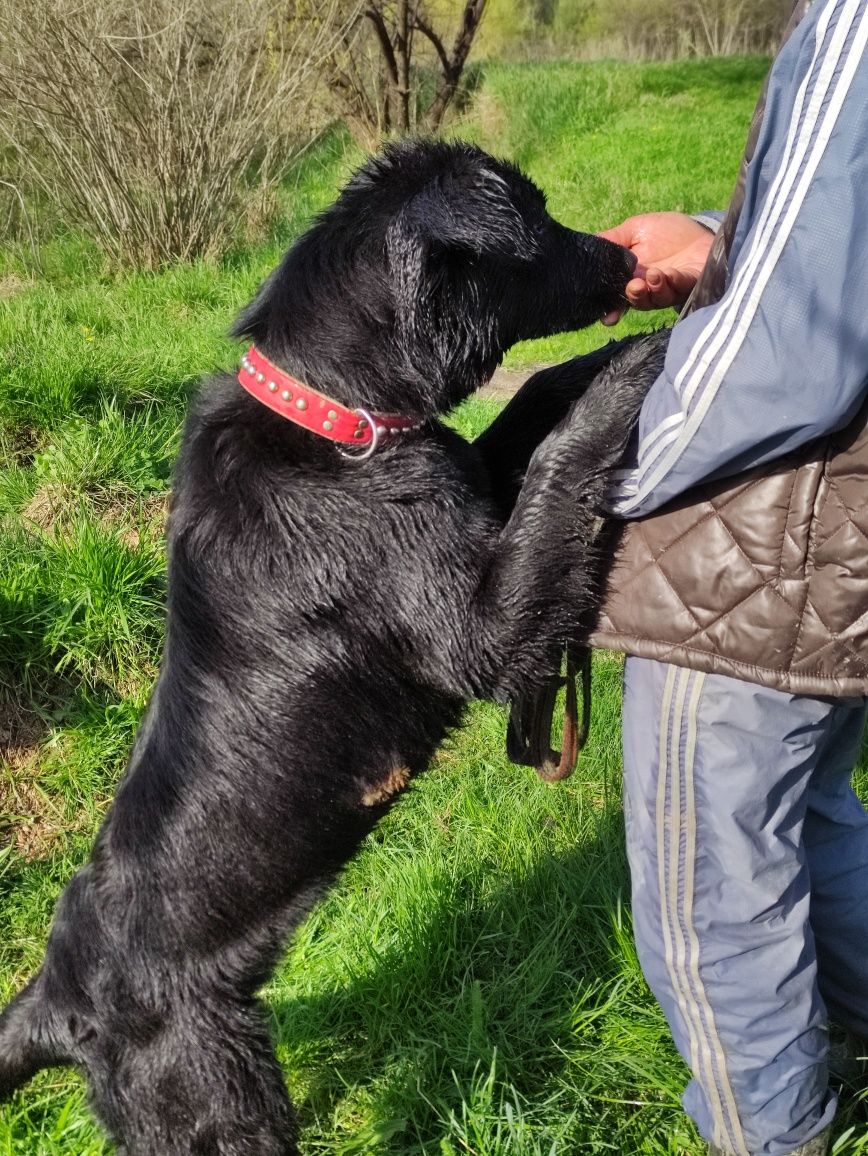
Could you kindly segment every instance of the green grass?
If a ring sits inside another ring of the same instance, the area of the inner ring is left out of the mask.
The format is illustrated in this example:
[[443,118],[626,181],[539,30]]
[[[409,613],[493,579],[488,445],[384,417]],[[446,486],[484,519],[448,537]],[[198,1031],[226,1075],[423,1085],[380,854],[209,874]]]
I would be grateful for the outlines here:
[[[735,59],[642,63],[628,65],[555,63],[542,68],[532,64],[490,66],[469,132],[481,145],[518,161],[545,189],[552,214],[572,227],[588,231],[602,230],[637,212],[663,208],[690,212],[725,207],[731,195],[749,121],[767,68],[764,59]],[[515,367],[549,363],[600,347],[613,333],[598,324],[585,331],[522,344],[509,353],[505,364]],[[615,333],[639,332],[648,325],[645,315],[631,314]]]
[[[620,807],[620,660],[596,656],[595,723],[579,776],[553,789],[505,762],[503,714],[493,706],[477,705],[406,801],[377,830],[335,888],[307,920],[266,993],[281,1058],[300,1113],[305,1153],[394,1156],[570,1156],[573,1152],[699,1154],[703,1147],[678,1106],[686,1074],[640,973],[631,941]],[[123,766],[153,679],[161,641],[164,571],[162,527],[169,476],[188,391],[203,373],[233,364],[239,350],[224,336],[232,316],[312,214],[328,202],[361,154],[337,131],[308,154],[283,192],[285,214],[277,232],[222,259],[147,273],[108,274],[82,239],[61,235],[43,246],[38,277],[22,253],[0,254],[0,389],[0,731],[12,739],[0,772],[0,1000],[8,997],[39,962],[55,898],[87,851]],[[765,62],[756,60],[643,65],[488,66],[478,100],[456,131],[518,161],[546,188],[553,213],[574,226],[597,230],[645,207],[696,209],[725,204]],[[0,1156],[95,1156],[108,1151],[86,1109],[81,1081],[70,1072],[43,1073],[0,1114]],[[612,334],[599,328],[526,345],[509,355],[512,366],[552,360],[595,346]],[[868,1136],[859,1104],[851,1101],[838,1117],[841,1156],[868,1156]],[[469,436],[492,419],[495,403],[473,398],[453,418]]]

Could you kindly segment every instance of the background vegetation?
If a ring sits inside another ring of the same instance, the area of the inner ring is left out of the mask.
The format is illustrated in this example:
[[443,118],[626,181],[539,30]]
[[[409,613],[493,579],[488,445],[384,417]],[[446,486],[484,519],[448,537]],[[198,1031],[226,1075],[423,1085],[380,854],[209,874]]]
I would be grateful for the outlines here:
[[774,49],[785,19],[792,8],[791,0],[494,0],[482,29],[479,50],[482,55],[511,58],[571,57],[590,58],[663,59],[768,52]]
[[0,0],[0,109],[7,143],[8,191],[17,194],[28,225],[25,197],[33,210],[81,227],[113,262],[152,267],[169,261],[219,253],[231,236],[261,224],[273,205],[273,192],[323,119],[315,100],[324,65],[349,29],[354,13],[339,0],[301,0],[288,6],[278,0],[142,0],[131,5],[112,0],[33,0],[25,7],[10,0]]
[[[596,657],[594,727],[579,775],[552,790],[504,761],[502,713],[478,705],[409,798],[375,833],[337,887],[306,922],[266,994],[290,1088],[300,1108],[304,1151],[332,1156],[569,1156],[576,1152],[693,1154],[704,1150],[678,1105],[685,1072],[639,970],[632,945],[620,810],[619,659]],[[187,398],[202,374],[235,364],[239,350],[224,337],[230,318],[314,212],[329,202],[362,153],[345,128],[320,134],[274,187],[274,206],[255,241],[231,230],[219,253],[156,268],[118,269],[80,226],[38,202],[41,234],[30,238],[26,201],[9,214],[15,234],[0,256],[0,838],[0,1000],[7,999],[39,961],[56,894],[83,859],[123,766],[159,660],[165,575],[162,532],[171,467]],[[596,230],[648,206],[697,210],[725,204],[766,60],[737,58],[653,63],[489,62],[476,75],[476,91],[449,129],[518,160],[546,189],[553,214],[573,225]],[[0,1113],[0,1156],[92,1156],[109,1151],[87,1113],[81,1080],[63,1071],[44,1073]],[[593,347],[611,335],[598,328],[513,350],[510,365],[535,364]],[[836,1153],[868,1154],[863,1097],[849,1099],[837,1122]],[[494,403],[474,399],[453,416],[458,428],[473,433],[494,415]]]

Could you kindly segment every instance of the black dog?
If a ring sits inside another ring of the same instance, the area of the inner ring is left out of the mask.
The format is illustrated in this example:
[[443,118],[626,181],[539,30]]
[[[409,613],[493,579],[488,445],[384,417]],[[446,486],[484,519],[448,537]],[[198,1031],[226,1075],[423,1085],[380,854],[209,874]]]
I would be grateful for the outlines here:
[[[91,856],[61,896],[43,967],[0,1018],[0,1093],[6,1094],[43,1066],[71,1063],[84,1069],[97,1115],[129,1156],[286,1156],[295,1151],[293,1114],[255,995],[275,964],[290,931],[433,752],[471,697],[507,698],[532,688],[557,664],[563,639],[580,640],[593,621],[605,551],[595,544],[601,495],[663,354],[661,337],[610,349],[539,376],[473,447],[441,425],[436,418],[485,381],[514,341],[587,325],[619,303],[634,260],[615,244],[571,231],[548,217],[541,192],[515,169],[468,146],[415,143],[390,148],[360,170],[331,209],[297,242],[237,325],[270,361],[350,408],[415,415],[422,428],[392,437],[363,460],[273,413],[226,376],[207,382],[187,425],[171,511],[168,627],[161,673],[127,771]],[[579,396],[568,418],[531,454]]]

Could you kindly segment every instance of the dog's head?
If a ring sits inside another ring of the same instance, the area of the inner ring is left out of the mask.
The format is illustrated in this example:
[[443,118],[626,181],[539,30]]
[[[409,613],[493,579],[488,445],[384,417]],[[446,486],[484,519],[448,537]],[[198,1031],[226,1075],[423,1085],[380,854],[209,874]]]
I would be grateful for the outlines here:
[[389,146],[356,173],[335,202],[293,246],[234,328],[286,368],[345,403],[386,410],[431,413],[446,409],[486,381],[508,348],[517,341],[584,327],[624,301],[623,290],[635,264],[633,256],[615,244],[562,226],[547,213],[543,194],[519,169],[468,144],[416,140]]

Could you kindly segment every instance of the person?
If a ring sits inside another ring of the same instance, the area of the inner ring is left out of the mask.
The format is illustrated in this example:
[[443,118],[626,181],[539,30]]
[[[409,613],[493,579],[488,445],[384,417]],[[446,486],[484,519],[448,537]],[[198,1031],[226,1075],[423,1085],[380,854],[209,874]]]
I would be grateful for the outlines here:
[[838,1094],[829,1076],[829,1023],[868,1038],[868,815],[850,784],[864,726],[868,688],[868,429],[868,315],[862,287],[868,262],[865,199],[868,188],[868,4],[863,0],[803,0],[772,68],[732,206],[724,222],[674,213],[639,214],[603,233],[634,251],[640,263],[625,295],[635,309],[689,305],[672,332],[665,368],[644,401],[635,448],[610,499],[613,512],[629,522],[594,642],[626,652],[623,711],[625,806],[636,940],[643,969],[693,1077],[682,1101],[714,1154],[819,1156],[827,1147]]

